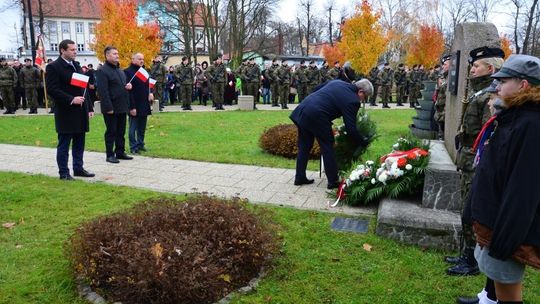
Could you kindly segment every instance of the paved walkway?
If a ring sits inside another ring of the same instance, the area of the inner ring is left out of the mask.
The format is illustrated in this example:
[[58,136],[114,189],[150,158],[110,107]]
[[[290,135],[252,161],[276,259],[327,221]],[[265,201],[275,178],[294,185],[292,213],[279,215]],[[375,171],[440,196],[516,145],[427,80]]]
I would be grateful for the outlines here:
[[[180,105],[171,105],[165,107],[164,112],[202,112],[215,111],[211,105],[203,106],[204,105],[192,104],[193,111],[183,111]],[[378,104],[378,106],[372,106],[366,105],[366,109],[390,110],[401,109],[408,109],[408,106],[401,107],[397,107],[395,103],[390,104],[391,109],[382,109],[382,104]],[[272,107],[271,105],[261,104],[257,104],[257,108],[260,110],[282,111],[280,107]],[[224,107],[226,111],[231,111],[238,110],[238,105],[232,105],[230,106],[226,106]],[[15,115],[28,115],[29,109],[24,110],[22,109],[18,109]],[[38,108],[38,115],[44,115],[48,114],[44,108]],[[295,109],[299,104],[288,104],[289,111]],[[7,116],[13,116],[11,115],[1,115],[4,111],[3,109],[0,113],[0,117]]]
[[[370,214],[375,214],[376,209],[372,207],[353,208],[346,206],[334,208],[328,207],[328,203],[331,199],[327,197],[326,178],[319,178],[319,172],[308,171],[308,178],[315,178],[315,185],[293,186],[294,170],[243,165],[222,164],[183,160],[135,156],[133,160],[122,161],[118,164],[112,164],[105,162],[105,154],[100,152],[84,152],[85,168],[90,171],[96,173],[96,178],[75,178],[79,180],[94,182],[101,182],[113,185],[120,185],[171,193],[206,193],[222,197],[238,197],[245,198],[252,202],[314,210],[344,213],[353,215]],[[0,144],[0,171],[8,171],[32,174],[41,174],[58,178],[58,171],[55,158],[56,149],[52,148]]]

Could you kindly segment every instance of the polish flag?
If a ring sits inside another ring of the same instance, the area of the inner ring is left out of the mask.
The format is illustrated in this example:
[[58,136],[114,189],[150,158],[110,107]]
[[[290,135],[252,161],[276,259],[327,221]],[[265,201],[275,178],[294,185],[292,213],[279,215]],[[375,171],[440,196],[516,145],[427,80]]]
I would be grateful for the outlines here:
[[84,75],[79,73],[73,73],[72,76],[70,84],[74,86],[80,87],[86,89],[89,80],[89,76]]
[[154,88],[156,81],[155,79],[149,78],[149,88],[152,89]]
[[142,82],[146,82],[149,78],[149,73],[142,67],[140,67],[138,71],[135,74],[135,76],[141,80]]

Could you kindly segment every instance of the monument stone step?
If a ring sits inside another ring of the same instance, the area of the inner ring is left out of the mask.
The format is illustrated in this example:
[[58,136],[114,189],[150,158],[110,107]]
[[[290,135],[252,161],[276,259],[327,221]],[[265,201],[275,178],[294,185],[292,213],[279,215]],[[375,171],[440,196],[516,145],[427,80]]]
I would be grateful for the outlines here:
[[376,231],[377,235],[395,240],[406,244],[415,245],[424,248],[432,248],[452,251],[458,248],[461,225],[460,215],[454,212],[445,210],[435,210],[421,207],[420,201],[391,199],[387,198],[382,200],[379,205]]
[[425,172],[422,203],[422,207],[437,210],[450,210],[460,212],[461,208],[460,175],[455,165],[447,151],[443,141],[435,140],[430,141],[430,157],[428,165]]

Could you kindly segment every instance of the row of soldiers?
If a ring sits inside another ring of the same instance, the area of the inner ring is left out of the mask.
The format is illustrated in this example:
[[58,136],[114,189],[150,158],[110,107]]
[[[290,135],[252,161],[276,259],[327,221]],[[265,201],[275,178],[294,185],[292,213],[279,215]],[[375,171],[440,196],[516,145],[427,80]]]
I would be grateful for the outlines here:
[[[18,102],[22,99],[27,101],[30,109],[29,114],[37,114],[38,100],[38,90],[42,85],[42,80],[41,71],[33,65],[31,59],[25,59],[25,63],[22,67],[19,61],[15,61],[11,67],[5,58],[0,58],[0,94],[2,98],[1,108],[5,107],[6,111],[2,114],[14,114],[18,106]],[[25,109],[27,104],[22,104]]]
[[275,57],[270,65],[262,71],[253,59],[246,60],[236,69],[235,74],[242,80],[242,93],[245,95],[251,95],[255,97],[255,101],[259,99],[259,88],[263,79],[269,80],[272,103],[273,107],[281,106],[282,109],[288,109],[287,105],[291,88],[295,88],[298,96],[298,103],[302,102],[314,89],[318,85],[326,81],[340,78],[342,71],[340,62],[336,61],[333,68],[329,69],[328,65],[325,61],[319,69],[312,59],[307,66],[305,60],[301,60],[299,66],[289,66],[287,59],[282,59],[280,64]]
[[[239,77],[242,83],[241,94],[254,96],[256,104],[260,97],[259,89],[263,80],[267,79],[270,83],[272,102],[272,106],[287,109],[288,98],[292,87],[297,90],[299,103],[320,84],[326,81],[340,78],[342,74],[340,62],[336,61],[333,68],[329,69],[325,61],[319,70],[314,61],[310,61],[308,67],[303,59],[298,67],[290,66],[285,58],[281,62],[274,58],[271,65],[261,71],[259,66],[253,58],[244,60],[234,73],[234,77]],[[213,64],[204,72],[209,84],[216,110],[223,110],[224,89],[226,85],[232,85],[220,55],[213,59]],[[182,57],[182,63],[174,68],[174,73],[177,79],[180,90],[179,96],[184,110],[190,110],[195,76],[188,57]],[[150,74],[158,80],[155,72],[156,68],[152,68]],[[161,73],[166,74],[165,67]]]
[[381,101],[383,104],[382,108],[389,108],[388,103],[392,102],[392,89],[395,83],[397,99],[396,100],[397,106],[401,106],[408,101],[411,108],[417,107],[417,99],[421,97],[422,82],[428,80],[437,81],[440,75],[440,65],[437,65],[428,71],[425,70],[423,65],[415,64],[411,69],[402,63],[398,65],[397,69],[394,71],[387,62],[382,70],[377,67],[373,67],[369,73],[369,79],[374,86],[374,93],[370,99],[370,105],[377,106],[376,99],[379,91],[381,96]]

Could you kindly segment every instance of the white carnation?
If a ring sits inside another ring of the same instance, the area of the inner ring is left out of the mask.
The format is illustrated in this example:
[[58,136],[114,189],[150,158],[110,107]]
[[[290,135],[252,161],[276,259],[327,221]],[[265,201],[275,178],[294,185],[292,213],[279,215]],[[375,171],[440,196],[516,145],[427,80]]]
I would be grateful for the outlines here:
[[376,179],[374,178],[371,179],[371,184],[375,184],[376,183]]
[[406,171],[407,170],[411,170],[413,168],[412,165],[408,164],[405,166]]
[[388,178],[388,175],[386,173],[382,173],[378,178],[379,181],[383,183],[385,183]]

